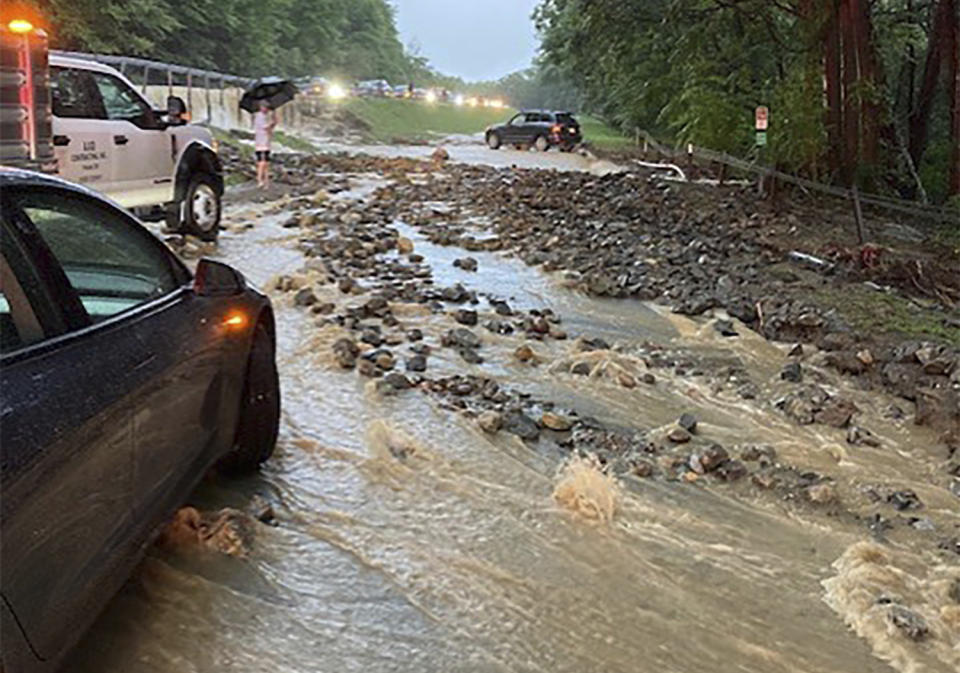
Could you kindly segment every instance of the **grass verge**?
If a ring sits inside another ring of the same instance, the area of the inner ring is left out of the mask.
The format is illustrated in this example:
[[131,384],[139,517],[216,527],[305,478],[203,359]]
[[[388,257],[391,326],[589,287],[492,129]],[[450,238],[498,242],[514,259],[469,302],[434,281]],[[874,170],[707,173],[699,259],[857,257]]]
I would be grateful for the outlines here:
[[944,312],[923,307],[897,294],[880,292],[857,286],[847,286],[842,288],[823,288],[814,293],[814,299],[821,305],[835,309],[851,326],[861,331],[875,335],[888,334],[919,339],[934,339],[960,348],[960,328],[945,325]]
[[507,109],[460,107],[447,103],[430,104],[422,101],[360,98],[355,98],[343,103],[345,109],[367,124],[369,128],[368,134],[372,140],[381,142],[420,141],[429,139],[437,135],[458,134],[469,135],[482,132],[487,126],[505,121],[515,114],[513,110]]
[[619,131],[597,118],[587,115],[579,116],[580,127],[586,144],[599,149],[609,151],[618,151],[630,149],[636,146],[633,139],[623,135]]

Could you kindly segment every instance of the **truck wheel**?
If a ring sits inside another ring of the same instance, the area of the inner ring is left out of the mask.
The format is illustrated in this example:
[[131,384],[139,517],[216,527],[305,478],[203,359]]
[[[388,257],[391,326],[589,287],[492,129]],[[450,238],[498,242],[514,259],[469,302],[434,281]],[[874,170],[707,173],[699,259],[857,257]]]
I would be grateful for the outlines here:
[[278,436],[280,413],[280,393],[279,380],[275,361],[273,340],[263,323],[256,326],[247,366],[245,383],[240,403],[239,417],[233,449],[219,461],[218,466],[221,471],[228,473],[249,473],[257,470],[259,466],[273,454]]
[[487,135],[487,144],[489,148],[494,150],[498,149],[501,145],[501,140],[499,134],[492,132]]
[[548,151],[549,147],[549,142],[546,136],[541,135],[536,138],[534,145],[536,149],[540,152],[544,152]]
[[[221,216],[221,201],[212,178],[205,173],[195,173],[188,184],[184,200],[185,206],[183,220],[179,229],[185,233],[194,235],[205,241],[215,241],[219,233],[219,227]],[[179,218],[179,203],[174,217]]]

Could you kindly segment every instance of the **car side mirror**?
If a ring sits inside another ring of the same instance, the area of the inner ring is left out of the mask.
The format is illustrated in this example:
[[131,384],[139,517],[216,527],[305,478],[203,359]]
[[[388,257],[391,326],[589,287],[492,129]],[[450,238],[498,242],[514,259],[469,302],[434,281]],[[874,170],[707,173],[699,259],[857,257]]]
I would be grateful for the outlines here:
[[245,278],[237,271],[228,265],[205,258],[199,261],[197,267],[194,279],[194,291],[198,296],[213,297],[231,296],[241,294],[246,288]]
[[185,124],[187,117],[187,107],[182,98],[175,96],[169,96],[167,99],[167,121],[172,125]]

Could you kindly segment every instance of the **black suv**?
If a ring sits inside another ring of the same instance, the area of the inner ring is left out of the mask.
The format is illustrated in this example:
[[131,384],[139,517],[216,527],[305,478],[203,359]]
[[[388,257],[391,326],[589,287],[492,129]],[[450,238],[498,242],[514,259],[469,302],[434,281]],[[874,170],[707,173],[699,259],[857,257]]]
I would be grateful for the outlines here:
[[486,143],[492,149],[497,149],[503,144],[511,144],[517,146],[526,146],[533,145],[538,151],[546,151],[552,146],[557,146],[563,151],[571,151],[582,139],[579,124],[570,112],[555,112],[539,110],[527,110],[519,113],[506,123],[490,127],[486,131]]

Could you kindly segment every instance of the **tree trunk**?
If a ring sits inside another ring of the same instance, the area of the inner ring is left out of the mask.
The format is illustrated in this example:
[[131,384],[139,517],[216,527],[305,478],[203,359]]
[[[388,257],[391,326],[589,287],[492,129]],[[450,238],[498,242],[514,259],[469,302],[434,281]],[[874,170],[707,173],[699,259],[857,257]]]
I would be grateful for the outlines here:
[[824,26],[823,37],[826,101],[825,121],[828,143],[828,163],[830,171],[836,175],[841,172],[843,152],[842,147],[842,109],[841,64],[838,9],[836,0],[825,0],[826,21]]
[[911,112],[910,122],[909,152],[915,165],[918,165],[926,148],[929,117],[933,103],[941,69],[941,63],[948,60],[943,54],[945,41],[949,38],[952,23],[954,32],[956,20],[955,0],[939,0],[935,14],[929,41],[922,83],[917,97],[916,106]]
[[952,159],[948,193],[952,196],[960,195],[960,16],[957,9],[960,4],[957,0],[950,0],[950,26],[948,46],[950,50],[946,52],[947,76],[951,114],[950,136],[952,147]]
[[853,183],[859,158],[859,111],[857,85],[858,87],[858,69],[856,27],[854,11],[856,0],[841,0],[839,18],[843,61],[842,66],[843,100],[843,145],[844,149],[843,164],[843,180],[848,186]]
[[875,49],[869,3],[865,0],[853,0],[854,4],[859,71],[861,114],[861,131],[862,139],[861,148],[861,161],[872,168],[878,165],[878,135],[882,122],[881,115],[882,109],[879,101],[881,94],[881,79]]

